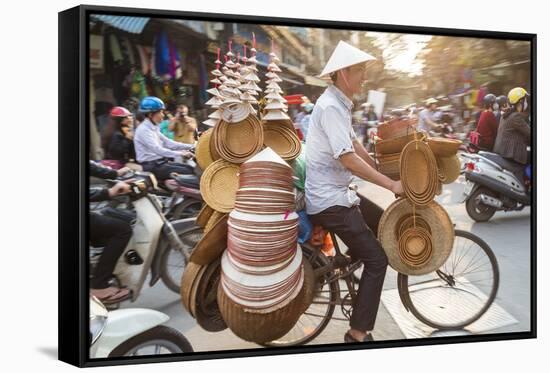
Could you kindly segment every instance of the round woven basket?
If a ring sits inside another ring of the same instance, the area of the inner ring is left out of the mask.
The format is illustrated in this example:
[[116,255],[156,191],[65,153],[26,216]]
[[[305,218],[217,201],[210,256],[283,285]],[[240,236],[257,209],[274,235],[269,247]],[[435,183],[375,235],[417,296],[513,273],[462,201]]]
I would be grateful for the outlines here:
[[301,143],[295,131],[288,128],[288,127],[275,122],[268,121],[264,123],[264,145],[271,148],[282,158],[287,161],[296,159],[301,154]]
[[403,137],[415,132],[415,120],[409,118],[405,118],[401,119],[397,118],[385,123],[380,124],[377,128],[377,134],[381,139],[386,140]]
[[315,289],[314,276],[310,266],[305,265],[303,260],[302,264],[304,269],[303,277],[304,275],[303,284],[297,296],[293,299],[285,306],[274,311],[268,312],[248,309],[234,302],[225,294],[221,285],[218,288],[218,303],[223,318],[229,328],[239,337],[245,340],[256,343],[264,343],[278,339],[282,337],[292,329],[304,311],[308,308],[312,301]]
[[199,212],[196,219],[195,224],[204,229],[214,211],[209,205],[205,203]]
[[417,132],[415,135],[414,131],[406,135],[390,139],[377,141],[375,144],[375,151],[381,155],[390,154],[400,153],[407,143],[416,139],[421,140],[425,138],[424,134]]
[[225,249],[227,242],[227,223],[228,215],[226,213],[216,221],[211,229],[207,231],[195,247],[192,252],[189,259],[192,262],[201,265],[207,265],[220,257]]
[[424,206],[430,203],[433,199],[437,190],[438,180],[438,173],[436,160],[432,152],[427,144],[421,141],[411,141],[406,145],[401,154],[400,163],[400,176],[405,194],[412,202],[418,206]]
[[[408,275],[423,275],[434,271],[442,266],[449,256],[453,246],[454,240],[454,228],[449,216],[443,207],[433,201],[423,208],[416,208],[407,199],[403,198],[392,203],[384,212],[379,222],[378,234],[378,238],[388,258],[389,263],[396,271]],[[426,231],[431,237],[432,254],[426,262],[421,265],[413,267],[408,263],[403,261],[400,254],[400,239],[399,232],[404,232],[411,228],[411,219],[407,219],[414,215],[416,220],[416,227],[417,231],[422,230]],[[404,225],[407,229],[401,229]]]
[[239,171],[239,166],[219,159],[207,167],[201,177],[200,184],[200,190],[205,201],[211,208],[219,212],[228,213],[232,210],[234,206],[236,193],[238,188],[239,179],[238,175]]
[[181,300],[182,304],[187,311],[191,314],[191,293],[197,280],[199,277],[201,272],[205,269],[203,266],[191,262],[186,265],[184,273],[181,280],[180,291]]
[[448,157],[438,157],[437,162],[439,173],[440,179],[443,184],[449,184],[455,181],[460,175],[460,169],[461,167],[459,158],[455,155]]
[[246,118],[238,123],[231,123],[221,120],[214,129],[215,137],[215,149],[221,158],[229,162],[238,164],[246,161],[260,151],[263,146],[264,135],[263,134],[263,128],[260,121],[254,115],[250,115]]
[[456,154],[459,148],[462,143],[462,141],[456,139],[436,138],[429,138],[427,141],[430,148],[434,154],[439,157],[450,157]]
[[214,128],[210,128],[201,135],[198,140],[195,150],[195,156],[198,164],[200,168],[204,171],[210,164],[214,162],[210,149],[211,136]]

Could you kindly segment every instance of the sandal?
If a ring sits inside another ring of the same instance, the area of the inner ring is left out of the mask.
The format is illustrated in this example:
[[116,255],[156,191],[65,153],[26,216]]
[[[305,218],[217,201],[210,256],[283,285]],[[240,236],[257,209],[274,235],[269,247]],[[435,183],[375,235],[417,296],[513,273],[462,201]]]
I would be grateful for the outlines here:
[[353,343],[370,342],[374,341],[374,339],[371,333],[369,333],[362,339],[364,340],[357,340],[347,331],[344,337],[344,341],[347,343]]
[[[130,297],[130,290],[126,288],[110,287],[105,289],[91,289],[91,293],[102,303],[106,305],[111,304],[118,303],[127,299]],[[103,290],[104,294],[99,295],[98,292],[102,292]]]

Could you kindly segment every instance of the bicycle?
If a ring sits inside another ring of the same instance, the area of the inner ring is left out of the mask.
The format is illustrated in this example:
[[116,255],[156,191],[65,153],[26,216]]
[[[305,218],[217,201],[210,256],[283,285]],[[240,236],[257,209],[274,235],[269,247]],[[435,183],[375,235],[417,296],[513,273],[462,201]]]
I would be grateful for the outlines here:
[[[499,283],[499,272],[497,260],[490,247],[480,238],[466,231],[455,230],[455,242],[452,251],[444,265],[430,275],[410,277],[400,273],[397,278],[398,292],[405,309],[413,314],[418,320],[435,329],[444,330],[461,329],[475,322],[489,309],[497,294]],[[357,292],[358,281],[354,278],[354,272],[360,270],[363,264],[342,253],[335,235],[330,232],[336,254],[332,257],[327,257],[321,250],[321,246],[301,245],[304,254],[313,267],[317,282],[316,294],[312,304],[300,318],[292,330],[280,339],[264,344],[268,346],[293,346],[306,344],[321,334],[331,320],[347,321],[350,317]],[[334,311],[338,305],[345,317],[334,317]],[[480,273],[489,273],[489,278],[479,278]],[[340,280],[345,283],[346,289],[341,291]],[[460,301],[460,296],[473,298]],[[465,263],[460,273],[461,263]],[[466,311],[464,305],[470,306]]]

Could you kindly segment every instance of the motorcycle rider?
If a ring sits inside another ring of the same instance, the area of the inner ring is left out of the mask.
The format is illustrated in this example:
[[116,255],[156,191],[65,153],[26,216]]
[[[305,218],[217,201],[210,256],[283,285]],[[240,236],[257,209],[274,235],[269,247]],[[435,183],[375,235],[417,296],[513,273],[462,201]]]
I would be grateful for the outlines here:
[[499,127],[494,149],[494,152],[505,158],[515,165],[514,169],[510,170],[517,176],[520,181],[523,181],[526,165],[530,163],[529,154],[527,148],[531,143],[531,128],[528,122],[528,102],[529,94],[524,88],[516,87],[511,90],[508,94],[508,100],[511,106],[509,111],[504,114],[501,125]]
[[[91,212],[89,216],[90,238],[91,244],[95,246],[105,246],[97,264],[93,278],[90,281],[90,293],[102,302],[106,304],[117,303],[129,298],[131,292],[126,288],[120,288],[109,284],[113,275],[113,271],[119,258],[124,251],[132,235],[132,228],[130,224],[124,220]],[[90,190],[89,198],[90,202],[94,202],[107,200],[116,196],[129,193],[131,186],[123,182],[119,182],[110,188],[104,187],[100,189],[94,188]],[[90,176],[106,179],[115,179],[129,170],[126,168],[116,171],[112,169],[101,166],[90,160]]]
[[177,142],[169,139],[160,132],[159,125],[163,121],[165,106],[163,101],[156,97],[149,96],[144,98],[140,104],[140,112],[145,114],[146,118],[139,126],[136,131],[134,139],[137,160],[143,167],[144,171],[152,172],[159,180],[169,179],[172,172],[183,174],[193,174],[193,167],[172,161],[180,157],[190,158],[194,155],[189,151],[195,148],[194,144],[186,144]]
[[417,130],[429,133],[429,131],[441,127],[441,125],[436,122],[436,115],[435,117],[438,102],[435,98],[430,98],[426,101],[426,105],[424,109],[420,111],[418,118]]
[[483,111],[480,116],[476,130],[479,134],[479,139],[478,146],[481,150],[492,151],[497,134],[498,128],[498,123],[494,113],[494,105],[496,105],[496,95],[489,93],[483,99]]
[[102,144],[106,155],[106,159],[115,160],[121,165],[123,165],[135,159],[135,153],[133,141],[133,116],[131,112],[125,108],[119,106],[111,109],[110,116],[110,120],[104,132],[102,140]]

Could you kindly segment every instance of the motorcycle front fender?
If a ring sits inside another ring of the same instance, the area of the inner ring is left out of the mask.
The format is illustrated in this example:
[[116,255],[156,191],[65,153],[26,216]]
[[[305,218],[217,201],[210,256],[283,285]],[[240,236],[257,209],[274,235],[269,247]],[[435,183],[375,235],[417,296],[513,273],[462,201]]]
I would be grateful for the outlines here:
[[169,316],[161,312],[149,309],[133,308],[131,309],[122,309],[109,312],[105,327],[101,335],[98,339],[92,346],[90,350],[90,358],[105,358],[118,346],[125,341],[145,331],[169,321]]

